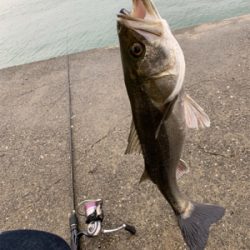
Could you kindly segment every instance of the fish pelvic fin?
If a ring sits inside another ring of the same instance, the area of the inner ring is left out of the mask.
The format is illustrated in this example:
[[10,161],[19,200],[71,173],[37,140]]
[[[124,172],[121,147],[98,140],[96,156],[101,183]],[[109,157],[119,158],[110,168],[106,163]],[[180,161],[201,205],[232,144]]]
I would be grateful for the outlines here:
[[147,169],[145,169],[140,179],[139,183],[141,183],[147,180],[150,180],[150,178],[146,170]]
[[126,149],[125,154],[132,154],[134,153],[141,154],[142,152],[141,146],[136,129],[135,130],[135,125],[133,119],[132,120],[130,130],[129,136],[128,139],[128,144]]
[[191,250],[201,250],[205,249],[209,234],[209,229],[211,225],[221,219],[225,213],[225,209],[222,207],[214,205],[193,203],[191,207],[191,211],[186,214],[185,213],[177,215],[178,223],[182,233],[184,239],[190,249]]
[[188,94],[184,95],[184,110],[185,114],[186,124],[188,128],[193,128],[197,129],[201,128],[210,127],[210,120],[208,116],[205,112]]
[[[177,164],[176,175],[177,180],[178,180],[184,175],[189,173],[189,168],[185,161],[181,159],[180,160],[180,161],[178,165]],[[145,169],[140,179],[139,183],[141,183],[147,180],[150,180],[150,178],[146,170],[147,169]]]

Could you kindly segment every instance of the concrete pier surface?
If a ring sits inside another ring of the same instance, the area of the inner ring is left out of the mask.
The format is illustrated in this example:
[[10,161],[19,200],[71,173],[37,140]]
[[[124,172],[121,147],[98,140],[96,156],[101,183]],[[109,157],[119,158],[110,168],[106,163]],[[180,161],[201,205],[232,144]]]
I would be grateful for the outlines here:
[[[187,91],[205,110],[209,114],[211,121],[211,128],[198,131],[190,130],[186,142],[183,157],[192,170],[179,181],[180,189],[194,201],[219,204],[226,208],[226,213],[222,220],[211,228],[207,249],[233,250],[250,249],[250,218],[249,214],[250,200],[249,164],[250,134],[250,84],[250,15],[176,31],[177,38],[185,54],[187,67],[185,82]],[[82,241],[82,249],[124,249],[167,250],[186,249],[171,209],[154,185],[149,181],[139,184],[139,180],[144,168],[142,155],[124,155],[131,119],[131,113],[123,79],[119,50],[118,48],[92,50],[68,56],[72,96],[74,157],[75,163],[75,184],[77,202],[87,198],[103,198],[105,213],[104,227],[111,228],[125,221],[137,227],[137,236],[130,236],[126,231]],[[50,231],[69,240],[68,214],[72,209],[71,170],[69,156],[69,109],[67,56],[58,58],[0,70],[0,136],[1,140],[0,149],[0,230],[31,228]]]

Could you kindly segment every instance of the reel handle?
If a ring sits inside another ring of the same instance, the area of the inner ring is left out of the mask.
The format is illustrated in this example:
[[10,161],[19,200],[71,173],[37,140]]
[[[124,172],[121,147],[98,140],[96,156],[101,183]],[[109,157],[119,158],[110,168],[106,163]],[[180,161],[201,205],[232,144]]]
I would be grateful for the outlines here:
[[129,232],[133,235],[137,234],[136,233],[136,228],[134,226],[126,224],[124,229]]

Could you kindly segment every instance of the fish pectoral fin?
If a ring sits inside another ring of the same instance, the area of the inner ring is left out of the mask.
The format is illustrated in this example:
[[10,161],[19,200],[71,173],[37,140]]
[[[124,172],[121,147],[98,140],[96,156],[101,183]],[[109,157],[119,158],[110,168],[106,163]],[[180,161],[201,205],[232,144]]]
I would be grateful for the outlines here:
[[184,97],[184,108],[186,124],[188,128],[194,128],[198,129],[201,128],[210,127],[210,120],[208,116],[205,112],[190,96],[186,94]]
[[177,167],[176,172],[176,176],[177,180],[179,179],[184,175],[188,173],[189,173],[190,170],[187,164],[184,160],[180,159],[180,161]]
[[132,120],[130,129],[130,133],[128,139],[128,144],[126,149],[125,154],[131,154],[135,153],[141,154],[142,152],[141,145],[138,136],[137,131],[136,131],[133,119]]
[[177,95],[172,101],[166,104],[165,103],[165,107],[164,111],[163,116],[156,130],[155,135],[155,139],[157,139],[161,128],[164,123],[165,119],[166,121],[167,119],[171,113],[173,109],[173,107],[178,97]]

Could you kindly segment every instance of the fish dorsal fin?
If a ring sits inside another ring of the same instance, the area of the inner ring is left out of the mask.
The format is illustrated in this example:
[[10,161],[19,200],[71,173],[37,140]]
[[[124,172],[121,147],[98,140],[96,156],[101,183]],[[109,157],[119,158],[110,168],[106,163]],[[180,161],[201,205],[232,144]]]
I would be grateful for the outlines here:
[[[179,163],[176,169],[176,177],[178,181],[183,175],[184,175],[188,173],[189,173],[189,168],[185,161],[181,159],[180,159]],[[141,183],[145,181],[150,179],[150,178],[145,168],[144,171],[140,179],[139,183]]]
[[190,96],[186,94],[184,97],[184,108],[186,124],[188,128],[194,128],[198,129],[201,128],[210,127],[210,120],[208,116],[205,112]]
[[141,146],[138,136],[137,131],[136,131],[133,119],[132,120],[130,129],[130,133],[128,139],[128,144],[126,149],[125,154],[129,154],[136,153],[141,154],[142,152]]

